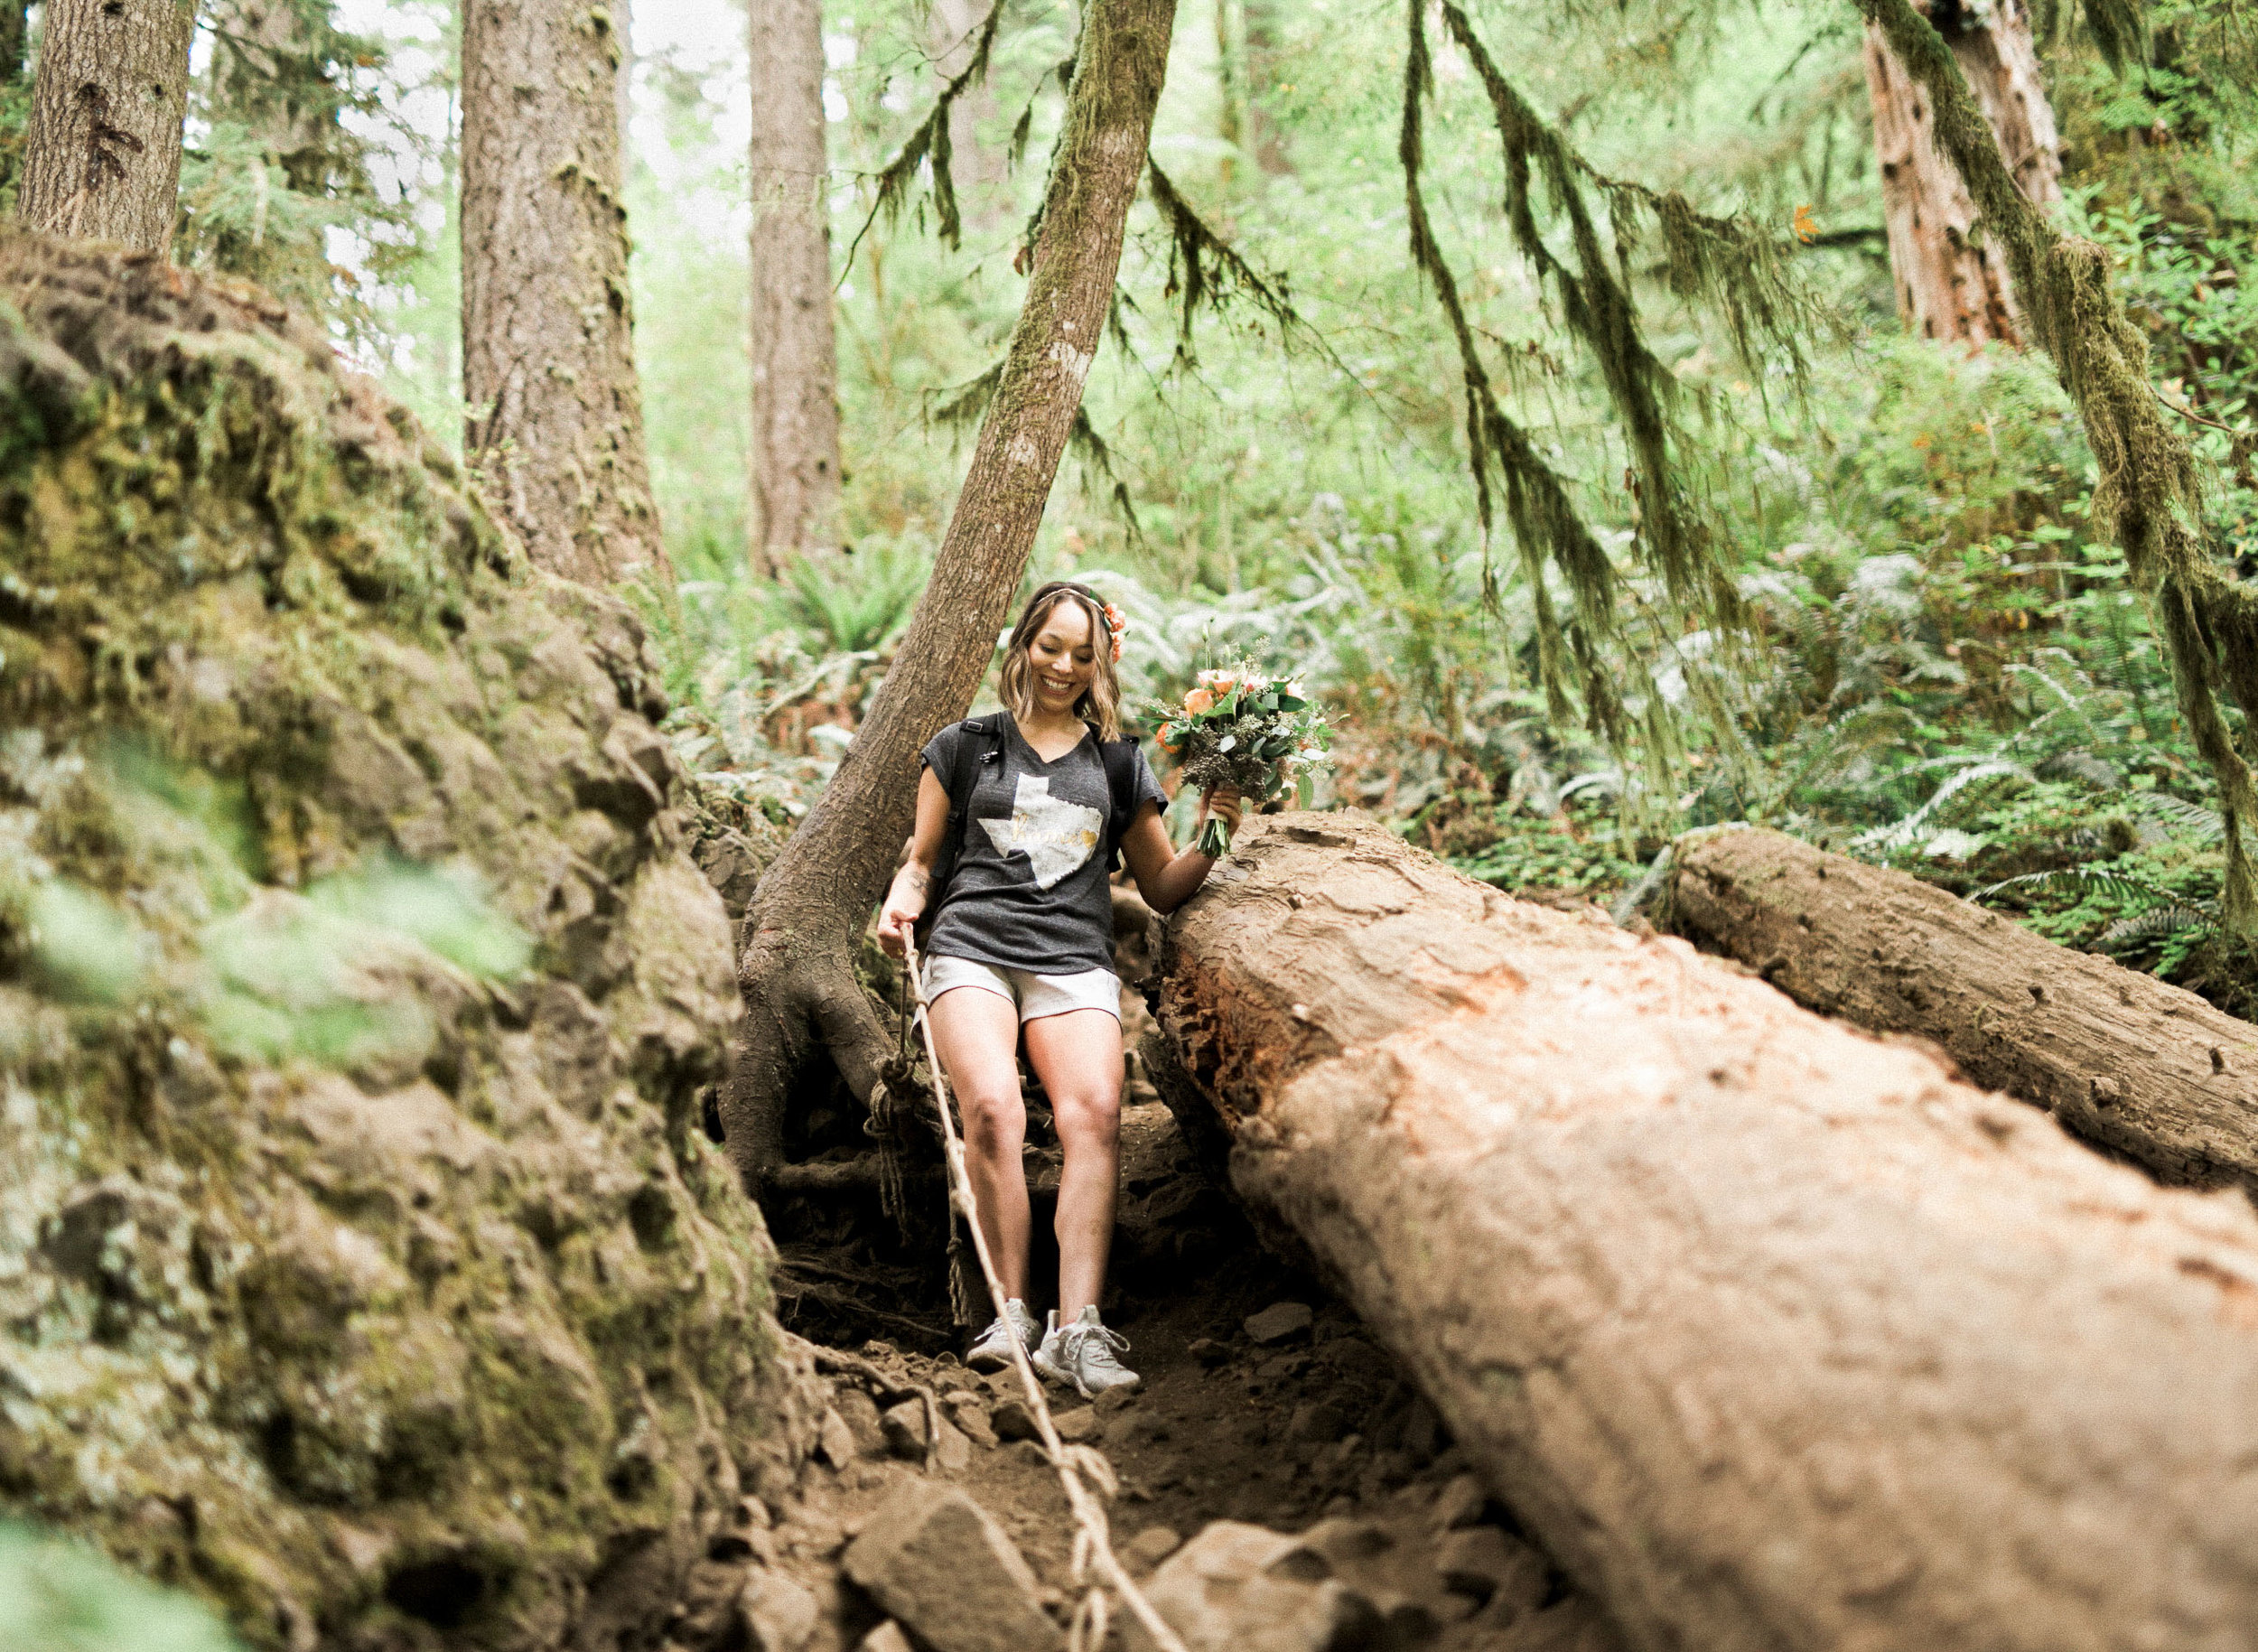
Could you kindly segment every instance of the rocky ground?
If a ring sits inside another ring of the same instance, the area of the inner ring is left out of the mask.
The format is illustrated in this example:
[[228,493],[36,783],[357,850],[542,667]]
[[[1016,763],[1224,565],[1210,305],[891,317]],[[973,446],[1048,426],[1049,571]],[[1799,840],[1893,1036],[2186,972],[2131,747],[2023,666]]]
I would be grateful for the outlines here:
[[[1056,1388],[1049,1392],[1062,1436],[1103,1450],[1121,1483],[1111,1514],[1118,1553],[1190,1648],[1305,1652],[1433,1647],[1439,1652],[1609,1652],[1617,1643],[1606,1623],[1483,1489],[1429,1407],[1348,1313],[1241,1233],[1236,1245],[1204,1244],[1173,1270],[1133,1261],[1108,1319],[1130,1338],[1143,1391],[1089,1405]],[[956,1652],[1060,1645],[1075,1593],[1070,1517],[1012,1373],[973,1374],[950,1352],[909,1352],[888,1339],[814,1352],[829,1388],[820,1448],[788,1497],[772,1505],[751,1498],[697,1574],[666,1633],[680,1652],[894,1652],[913,1645]],[[1128,1183],[1146,1205],[1205,1208],[1173,1182],[1198,1174],[1164,1107],[1147,1100],[1127,1109]],[[925,1393],[941,1416],[938,1440],[927,1439]],[[1146,1638],[1117,1627],[1108,1644],[1141,1648]],[[1132,1253],[1154,1247],[1130,1225]]]

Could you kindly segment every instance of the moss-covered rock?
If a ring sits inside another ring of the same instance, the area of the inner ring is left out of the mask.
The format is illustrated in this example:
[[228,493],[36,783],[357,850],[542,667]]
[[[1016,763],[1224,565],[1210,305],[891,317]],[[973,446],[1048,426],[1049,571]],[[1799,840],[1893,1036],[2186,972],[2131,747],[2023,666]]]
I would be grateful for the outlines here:
[[735,997],[723,907],[685,850],[683,772],[648,720],[663,709],[638,624],[618,602],[538,576],[489,520],[452,462],[311,331],[261,295],[111,252],[7,238],[0,259],[0,1507],[86,1536],[133,1567],[212,1599],[254,1647],[605,1647],[657,1604],[747,1490],[775,1490],[798,1465],[804,1391],[767,1313],[765,1234],[695,1121],[696,1092],[720,1073]]

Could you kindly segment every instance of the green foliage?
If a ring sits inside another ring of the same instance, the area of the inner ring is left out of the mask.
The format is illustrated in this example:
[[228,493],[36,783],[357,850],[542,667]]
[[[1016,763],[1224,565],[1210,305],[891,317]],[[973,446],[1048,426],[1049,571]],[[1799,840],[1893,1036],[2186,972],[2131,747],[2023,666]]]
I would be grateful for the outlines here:
[[[1306,679],[1340,723],[1339,762],[1319,798],[1365,806],[1483,875],[1606,891],[1683,826],[1757,818],[1968,891],[2029,873],[2110,866],[2171,894],[2173,908],[2032,883],[1996,897],[2079,946],[2111,931],[2123,957],[2232,997],[2233,949],[2157,938],[2222,890],[2221,796],[2179,704],[2143,559],[2121,542],[2128,478],[2180,478],[2226,607],[2258,567],[2253,453],[2253,40],[2237,0],[2061,5],[2040,42],[2068,153],[2062,223],[2104,248],[2164,401],[2112,378],[2186,442],[2184,473],[2090,437],[2048,357],[1931,349],[1898,332],[1853,7],[1768,0],[1733,9],[1649,0],[1503,12],[1316,1],[1274,9],[1274,37],[1225,75],[1208,0],[1186,0],[1155,139],[1152,199],[1138,207],[1069,474],[1051,500],[1030,578],[1079,574],[1133,616],[1124,685],[1134,697],[1180,696],[1200,667],[1236,656]],[[661,46],[639,64],[635,294],[654,471],[681,584],[641,597],[675,695],[677,749],[780,821],[807,806],[860,721],[922,561],[943,538],[969,432],[1024,287],[1014,269],[1061,106],[1068,8],[981,10],[947,117],[929,7],[880,0],[826,14],[845,473],[841,530],[855,555],[767,586],[743,567],[742,156],[726,122],[746,91],[730,44]],[[448,359],[449,291],[433,273],[401,315],[419,363]],[[1488,475],[1499,530],[1526,527],[1544,555],[1490,558],[1468,460]],[[929,180],[947,135],[947,200]]]
[[[193,89],[191,139],[182,166],[180,221],[173,256],[183,266],[247,276],[365,341],[379,336],[364,285],[402,277],[423,255],[422,236],[409,196],[378,184],[379,171],[397,171],[428,152],[428,140],[398,114],[385,40],[340,29],[331,0],[209,0],[200,31],[210,51]],[[332,261],[331,236],[350,234],[359,247],[358,269]]]
[[40,1537],[20,1526],[0,1524],[0,1646],[33,1652],[236,1652],[238,1644],[201,1604],[133,1578],[102,1557],[79,1545]]

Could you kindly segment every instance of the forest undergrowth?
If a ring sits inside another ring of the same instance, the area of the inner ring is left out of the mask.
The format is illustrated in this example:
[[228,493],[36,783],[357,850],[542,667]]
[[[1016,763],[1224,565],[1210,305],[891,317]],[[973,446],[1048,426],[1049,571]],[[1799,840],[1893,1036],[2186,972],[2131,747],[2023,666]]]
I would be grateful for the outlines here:
[[[1133,706],[1181,695],[1201,666],[1240,658],[1304,676],[1340,723],[1338,768],[1317,779],[1311,801],[1362,807],[1469,873],[1508,891],[1570,891],[1605,902],[1625,890],[1675,832],[1733,819],[1762,823],[2001,907],[2063,945],[2101,950],[2248,1014],[2258,1003],[2258,957],[2220,925],[2221,829],[2208,778],[2177,722],[2169,672],[2122,560],[2084,533],[2092,469],[2072,410],[2040,366],[2011,351],[1950,352],[1880,341],[1822,378],[1818,420],[1740,434],[1734,506],[1748,545],[1775,547],[1745,561],[1739,581],[1759,630],[1731,725],[1695,727],[1668,788],[1546,716],[1525,592],[1486,604],[1479,551],[1455,520],[1424,521],[1407,499],[1319,494],[1241,553],[1242,588],[1227,593],[1177,575],[1162,553],[1116,553],[1104,568],[1061,554],[1130,614],[1135,642],[1123,666]],[[748,578],[730,548],[684,560],[677,586],[645,592],[676,705],[671,732],[685,760],[787,827],[836,767],[921,589],[927,550],[907,537],[872,540],[829,566],[806,565],[778,586]],[[1701,638],[1684,639],[1657,682],[1677,695],[1704,661]]]
[[[1090,382],[1081,486],[1054,499],[1028,582],[1071,571],[1103,586],[1135,627],[1124,667],[1133,706],[1181,694],[1199,667],[1242,657],[1311,682],[1340,726],[1337,763],[1310,800],[1355,805],[1497,887],[1614,898],[1680,830],[1744,819],[1907,872],[2249,1013],[2258,1007],[2258,956],[2225,926],[2217,790],[2179,717],[2151,610],[2091,509],[2099,475],[2076,410],[2042,354],[1908,341],[1898,327],[1878,234],[1879,185],[1864,140],[1864,87],[1840,73],[1843,21],[1824,7],[1786,6],[1766,38],[1585,62],[1553,39],[1492,34],[1507,71],[1540,89],[1585,86],[1570,126],[1599,167],[1728,202],[1805,243],[1796,277],[1843,328],[1814,342],[1807,380],[1784,360],[1755,373],[1654,267],[1638,271],[1641,314],[1700,448],[1681,455],[1749,620],[1740,637],[1667,621],[1668,594],[1639,574],[1640,508],[1599,374],[1546,341],[1550,303],[1494,204],[1495,149],[1472,66],[1439,35],[1425,177],[1437,237],[1513,415],[1537,430],[1619,570],[1619,622],[1665,706],[1627,746],[1547,713],[1535,597],[1505,533],[1486,546],[1458,460],[1457,346],[1405,256],[1393,18],[1287,22],[1283,61],[1329,31],[1372,31],[1374,55],[1312,86],[1278,78],[1264,93],[1265,164],[1206,135],[1231,127],[1198,21],[1180,50],[1153,145],[1178,191],[1291,296],[1306,334],[1247,308],[1190,325],[1171,313],[1183,272],[1162,211],[1135,213],[1111,342]],[[698,257],[644,255],[640,276],[664,301],[643,331],[648,370],[682,393],[652,402],[654,462],[680,584],[643,593],[669,667],[681,754],[787,826],[830,775],[883,675],[938,543],[964,440],[947,413],[982,370],[1009,312],[1001,271],[1025,176],[973,182],[961,249],[880,218],[840,277],[841,396],[849,429],[870,433],[851,455],[837,538],[850,547],[770,583],[746,572],[735,473],[710,455],[724,374],[681,380]],[[2230,19],[2210,0],[2176,0],[2146,67],[2113,68],[2090,48],[2049,48],[2066,159],[2063,224],[2107,247],[2160,387],[2204,466],[2210,542],[2244,574],[2257,571],[2258,314],[2244,281],[2258,211],[2236,159],[2252,120]],[[881,9],[834,53],[850,114],[832,139],[863,182],[840,196],[843,231],[862,229],[865,192],[921,100],[891,116],[882,96],[915,89],[910,41]],[[1005,117],[1055,42],[1033,25],[995,71]],[[679,135],[713,89],[677,71],[666,107]],[[646,223],[680,210],[645,179]],[[676,176],[697,175],[697,143],[680,141]],[[1556,612],[1576,596],[1548,574]]]

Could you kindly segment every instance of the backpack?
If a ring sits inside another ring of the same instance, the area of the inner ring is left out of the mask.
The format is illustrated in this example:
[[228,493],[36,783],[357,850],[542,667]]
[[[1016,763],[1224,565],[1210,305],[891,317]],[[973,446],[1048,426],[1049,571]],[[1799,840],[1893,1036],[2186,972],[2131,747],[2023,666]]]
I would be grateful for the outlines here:
[[[935,859],[928,886],[934,892],[914,929],[921,944],[944,904],[969,818],[968,805],[985,764],[1002,761],[1010,714],[999,711],[984,717],[966,719],[962,723],[949,773],[942,778],[951,803],[942,840]],[[1117,870],[1121,863],[1120,843],[1129,826],[1136,792],[1137,739],[1131,734],[1115,740],[1097,742],[1110,797],[1105,851],[1110,865]]]

